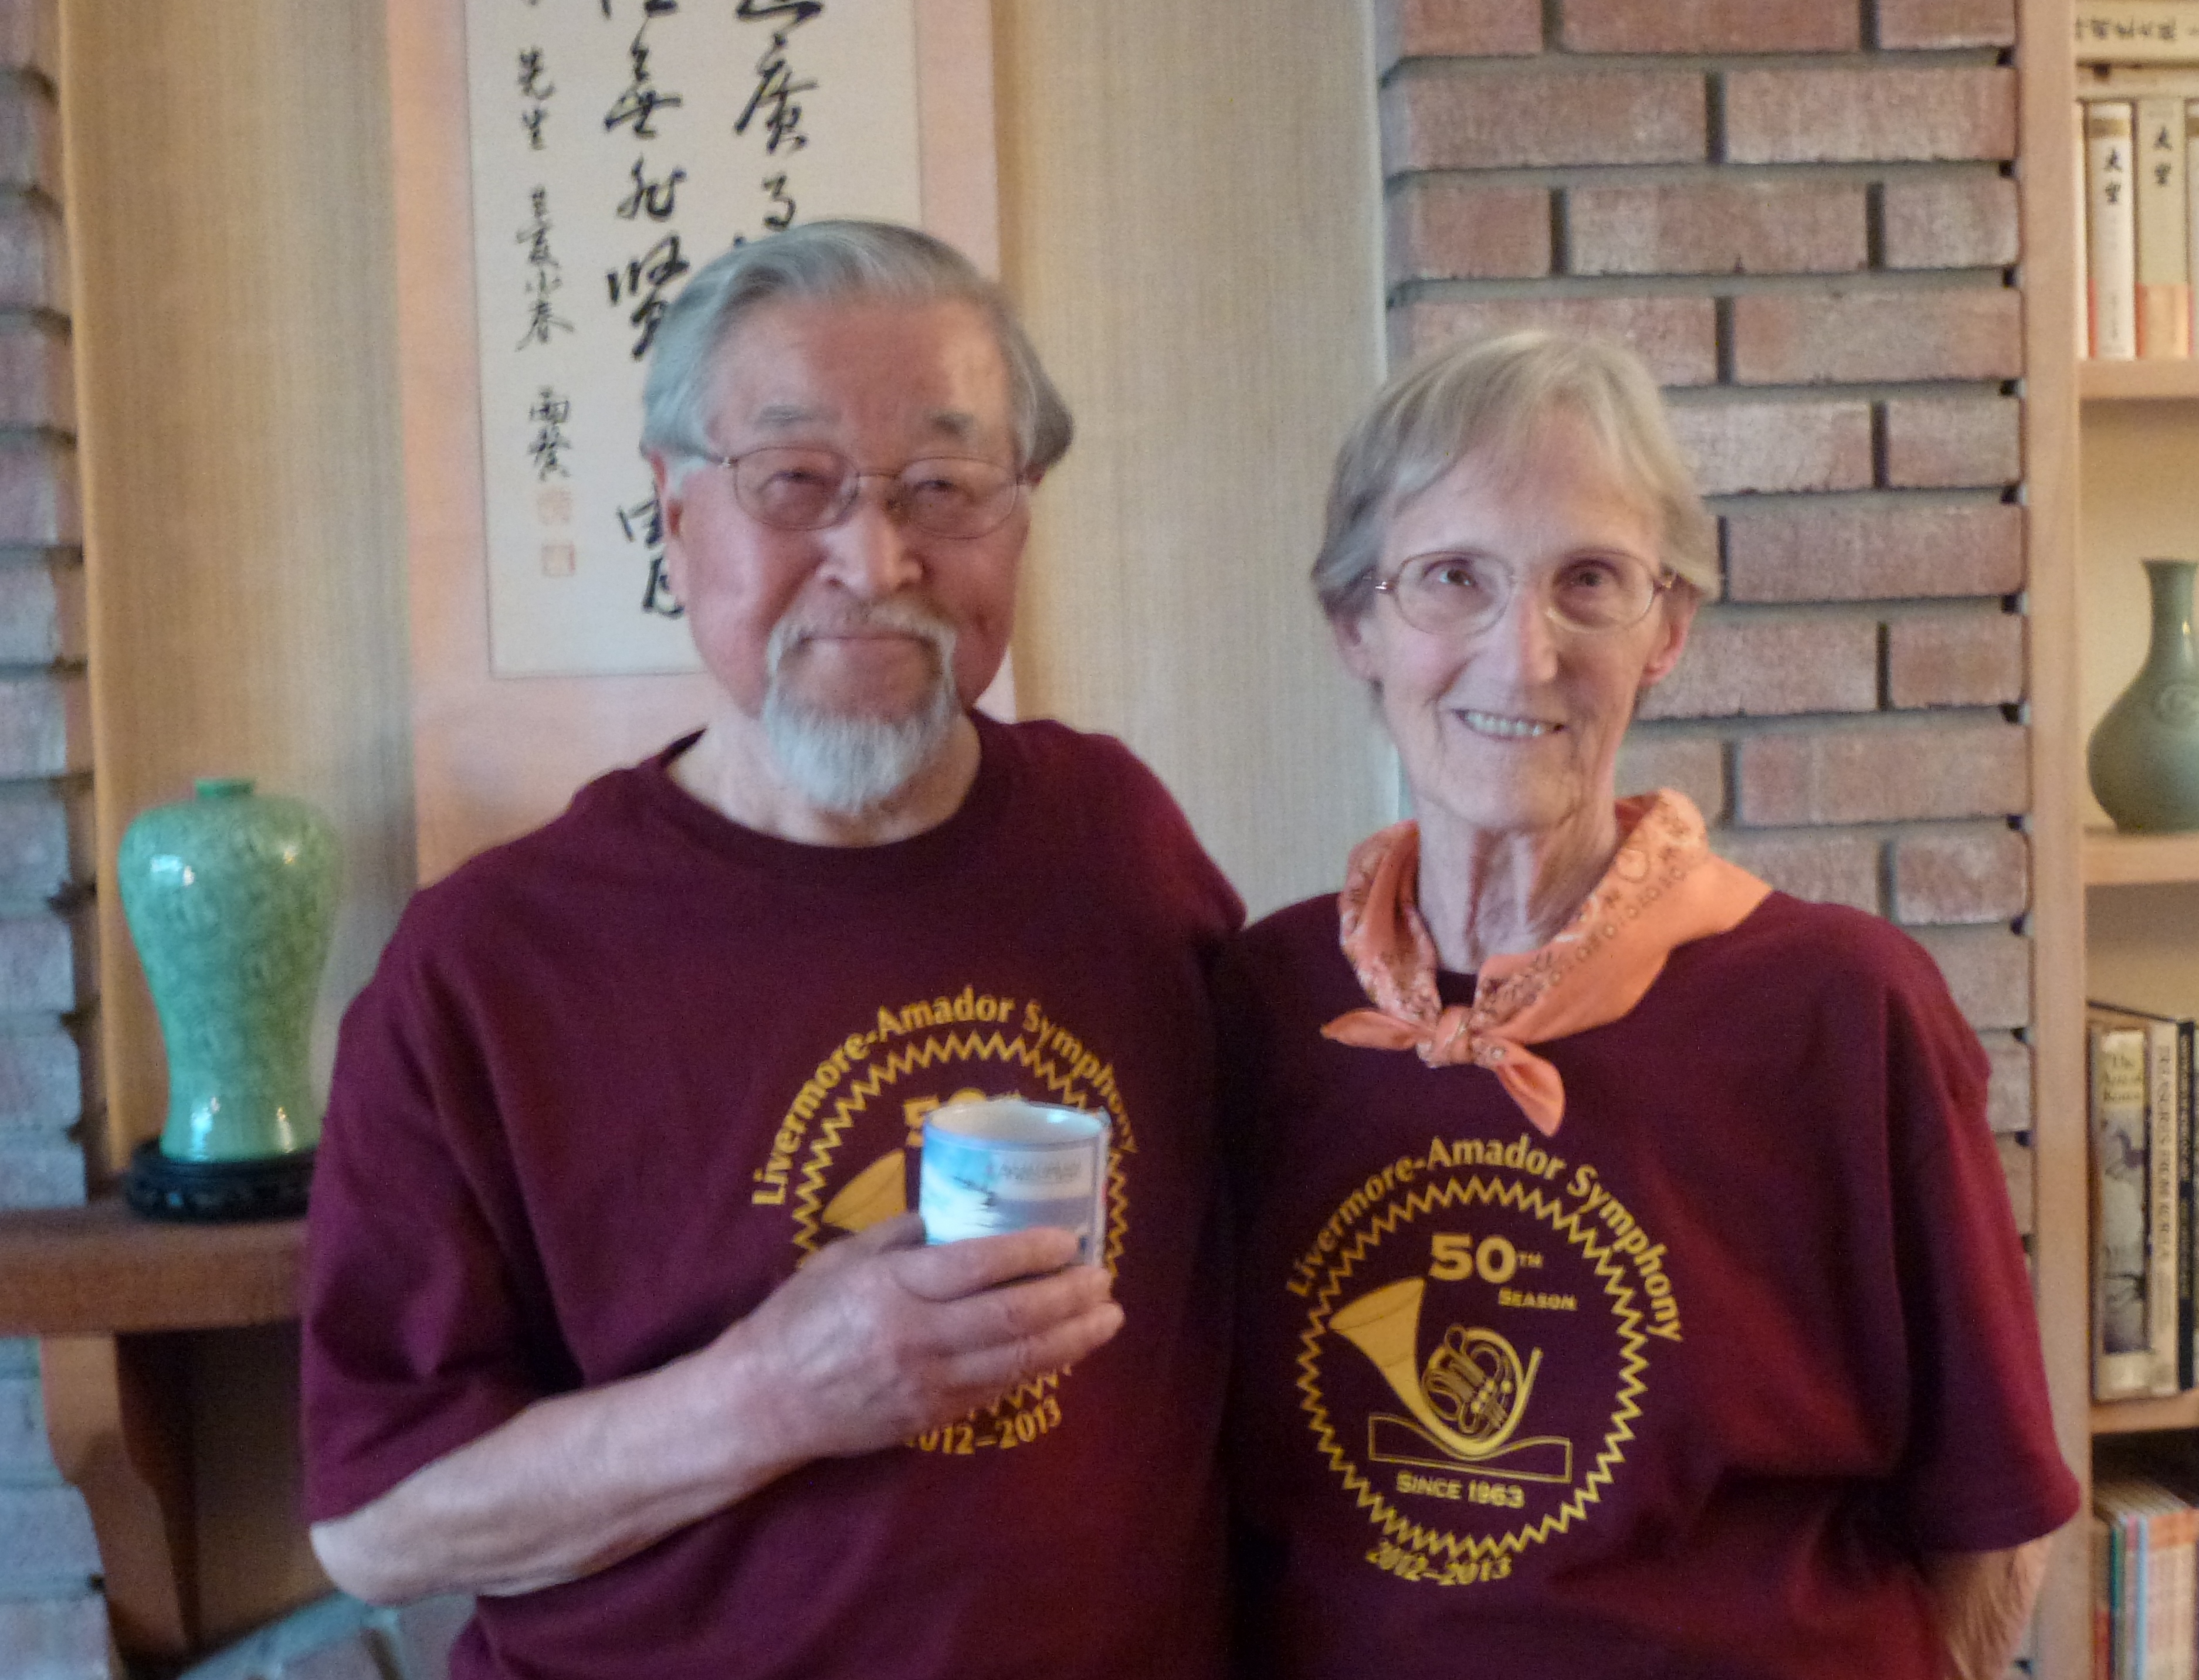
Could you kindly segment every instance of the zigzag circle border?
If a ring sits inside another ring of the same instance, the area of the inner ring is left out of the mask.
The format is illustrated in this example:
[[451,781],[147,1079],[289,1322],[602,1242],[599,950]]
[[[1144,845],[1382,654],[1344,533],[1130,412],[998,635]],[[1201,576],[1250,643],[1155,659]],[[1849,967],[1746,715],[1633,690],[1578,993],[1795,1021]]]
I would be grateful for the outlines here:
[[[1601,1496],[1633,1435],[1630,1421],[1641,1415],[1637,1398],[1646,1392],[1647,1342],[1633,1287],[1626,1282],[1624,1259],[1579,1211],[1570,1212],[1540,1188],[1452,1174],[1438,1185],[1413,1189],[1385,1206],[1359,1235],[1340,1247],[1315,1299],[1301,1341],[1298,1387],[1321,1453],[1385,1538],[1455,1561],[1493,1559],[1519,1553],[1572,1526]],[[1401,1226],[1443,1207],[1478,1204],[1509,1206],[1543,1221],[1566,1237],[1601,1276],[1619,1323],[1621,1354],[1618,1405],[1593,1468],[1573,1495],[1539,1520],[1500,1537],[1460,1537],[1414,1523],[1379,1492],[1339,1441],[1321,1391],[1321,1344],[1338,1299],[1361,1261]]]

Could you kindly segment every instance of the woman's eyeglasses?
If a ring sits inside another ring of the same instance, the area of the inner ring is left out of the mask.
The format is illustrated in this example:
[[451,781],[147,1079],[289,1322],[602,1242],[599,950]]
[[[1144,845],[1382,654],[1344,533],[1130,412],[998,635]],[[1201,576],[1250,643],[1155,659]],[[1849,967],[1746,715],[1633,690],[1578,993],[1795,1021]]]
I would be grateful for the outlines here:
[[[1407,624],[1430,635],[1471,637],[1484,631],[1502,619],[1521,582],[1513,572],[1484,556],[1451,551],[1409,557],[1393,573],[1375,582],[1374,591],[1389,596]],[[1592,635],[1629,629],[1646,619],[1658,598],[1678,581],[1669,570],[1659,573],[1624,556],[1584,556],[1566,561],[1549,576],[1542,609],[1553,624],[1564,630]]]

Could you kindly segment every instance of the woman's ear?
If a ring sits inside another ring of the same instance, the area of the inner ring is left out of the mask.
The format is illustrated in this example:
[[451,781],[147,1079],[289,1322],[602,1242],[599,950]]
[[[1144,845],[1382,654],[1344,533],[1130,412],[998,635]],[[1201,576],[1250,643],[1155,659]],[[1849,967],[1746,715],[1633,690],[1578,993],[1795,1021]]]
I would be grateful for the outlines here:
[[1691,584],[1682,580],[1664,593],[1657,610],[1659,634],[1643,671],[1639,687],[1644,691],[1663,679],[1674,668],[1684,649],[1701,597],[1700,592]]
[[1340,658],[1350,673],[1370,685],[1377,684],[1379,673],[1368,633],[1368,610],[1332,616],[1328,623]]

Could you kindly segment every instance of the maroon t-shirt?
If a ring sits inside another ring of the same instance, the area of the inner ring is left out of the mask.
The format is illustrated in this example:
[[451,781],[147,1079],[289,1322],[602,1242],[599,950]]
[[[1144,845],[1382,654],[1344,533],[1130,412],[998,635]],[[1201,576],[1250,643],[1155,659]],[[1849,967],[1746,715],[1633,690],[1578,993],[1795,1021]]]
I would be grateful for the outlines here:
[[964,806],[940,828],[898,844],[849,850],[794,845],[739,828],[680,790],[657,760],[592,782],[559,819],[418,894],[345,1026],[312,1202],[304,1377],[310,1517],[343,1515],[542,1397],[644,1373],[708,1343],[834,1238],[910,1206],[924,1113],[966,1090],[1105,1109],[1113,1125],[1109,1247],[1126,1326],[1068,1376],[1030,1383],[993,1409],[899,1449],[812,1464],[596,1575],[519,1597],[483,1600],[453,1659],[454,1675],[633,1680],[748,1677],[1211,1676],[1221,1662],[1220,1503],[1215,1457],[1227,1330],[1226,1276],[1213,1234],[1212,1027],[1204,970],[1242,909],[1157,781],[1115,742],[1046,724],[981,725],[983,766]]
[[1939,1671],[1918,1555],[2011,1547],[2058,1526],[2078,1499],[2052,1437],[2026,1271],[1984,1113],[1985,1057],[1926,954],[1880,920],[1774,894],[1734,931],[1679,948],[1645,998],[1623,1020],[1537,1047],[1563,1077],[1566,1113],[1554,1137],[1537,1134],[1489,1072],[1327,1042],[1318,1027],[1364,1001],[1339,946],[1333,898],[1283,910],[1245,934],[1222,970],[1225,1107],[1241,1169],[1240,1343],[1230,1431],[1247,1674],[1283,1677],[1826,1677],[1929,1680]]

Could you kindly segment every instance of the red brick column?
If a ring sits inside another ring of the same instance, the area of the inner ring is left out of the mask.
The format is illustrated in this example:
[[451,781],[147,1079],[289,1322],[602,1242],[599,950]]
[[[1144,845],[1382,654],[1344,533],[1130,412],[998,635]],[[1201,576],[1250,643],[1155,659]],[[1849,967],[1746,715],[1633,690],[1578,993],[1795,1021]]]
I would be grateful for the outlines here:
[[1995,1113],[2021,1222],[2028,1227],[2028,857],[2020,399],[2021,339],[2012,0],[1376,0],[1392,356],[1400,359],[1448,337],[1538,321],[1609,333],[1638,349],[1662,381],[1723,532],[1724,582],[1679,671],[1647,705],[1622,766],[1627,787],[1677,784],[1703,805],[1722,850],[1786,889],[1893,916],[1931,949],[1995,1061]]
[[[75,476],[75,426],[55,86],[55,0],[0,0],[0,1210],[74,1203],[85,1195],[86,1067],[96,1061],[91,903],[93,863],[81,551]],[[110,1674],[105,1609],[92,1584],[99,1561],[82,1500],[60,1480],[45,1447],[34,1344],[0,1340],[0,1674],[86,1680]]]

